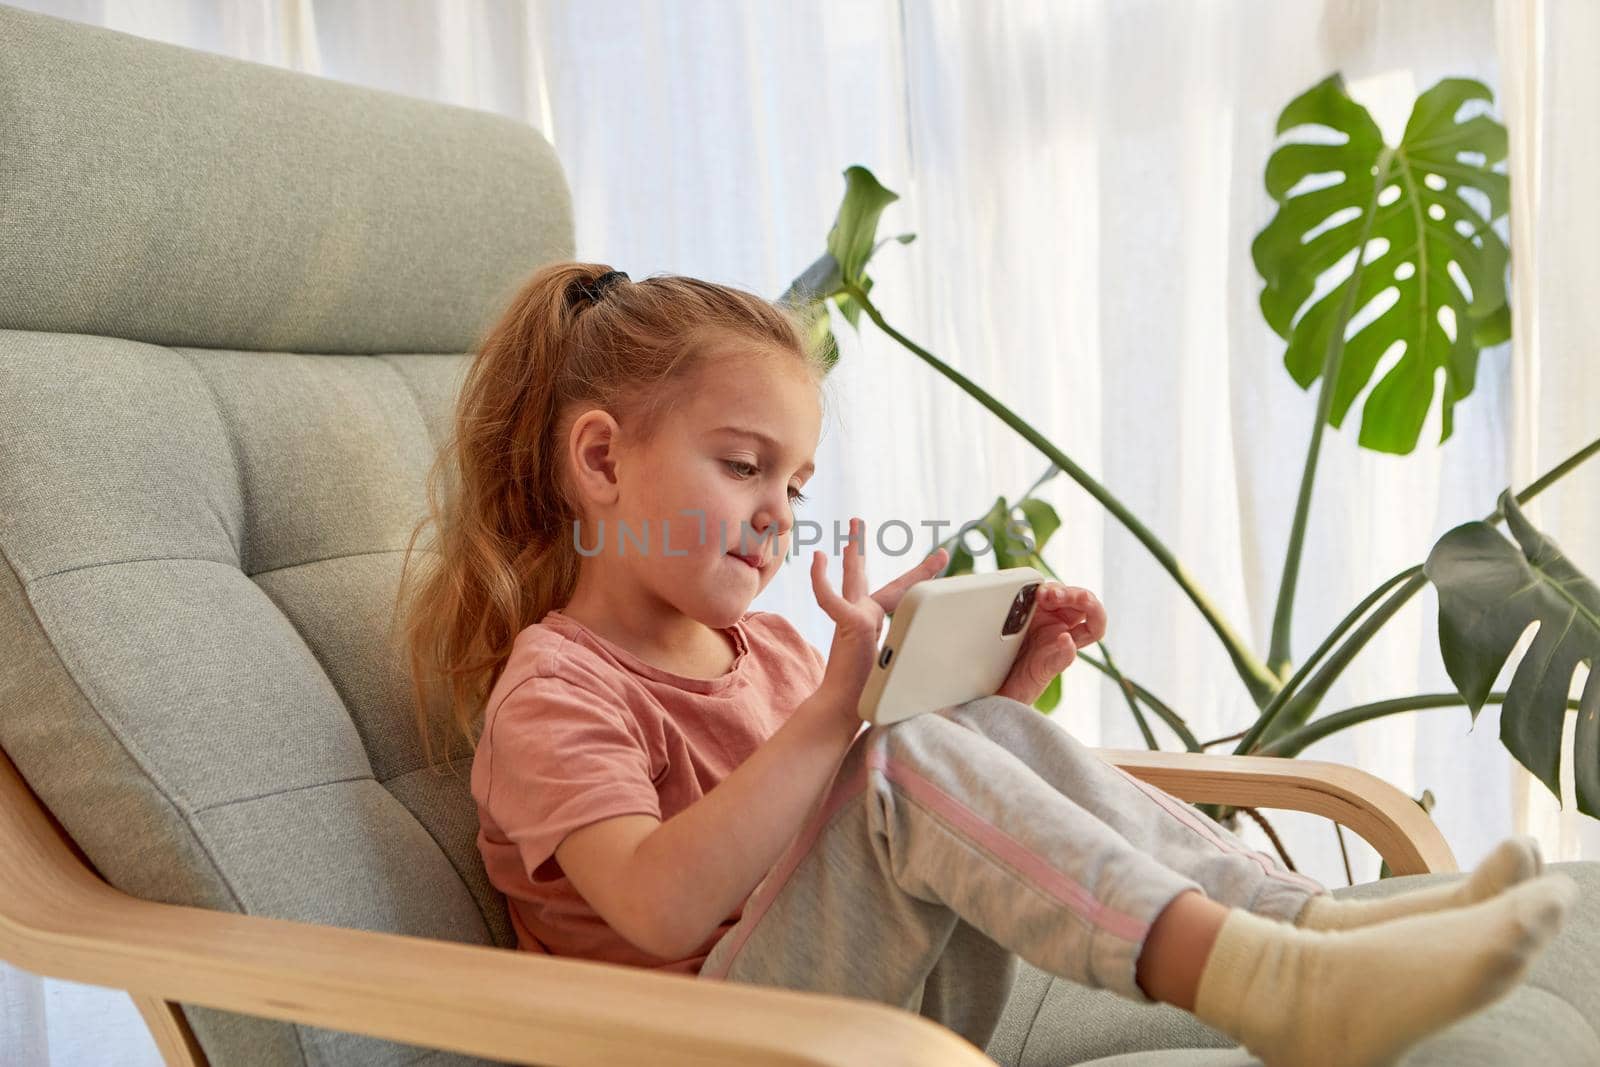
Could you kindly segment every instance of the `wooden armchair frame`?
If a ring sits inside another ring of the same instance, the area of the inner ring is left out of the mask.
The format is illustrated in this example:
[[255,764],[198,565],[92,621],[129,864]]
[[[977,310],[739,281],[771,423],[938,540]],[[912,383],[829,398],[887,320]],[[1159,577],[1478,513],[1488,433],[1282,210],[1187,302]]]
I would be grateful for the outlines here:
[[[957,1034],[919,1015],[865,1000],[747,985],[490,947],[164,904],[134,897],[109,886],[0,751],[0,957],[37,975],[127,990],[142,1014],[169,1067],[209,1067],[178,1006],[188,1003],[507,1061],[556,1067],[633,1062],[643,1046],[662,1067],[721,1065],[915,1065],[919,1067],[992,1067],[992,1060]],[[1438,829],[1412,799],[1379,778],[1347,766],[1295,759],[1100,749],[1101,757],[1185,800],[1304,811],[1327,817],[1365,838],[1398,875],[1457,870],[1455,860]]]

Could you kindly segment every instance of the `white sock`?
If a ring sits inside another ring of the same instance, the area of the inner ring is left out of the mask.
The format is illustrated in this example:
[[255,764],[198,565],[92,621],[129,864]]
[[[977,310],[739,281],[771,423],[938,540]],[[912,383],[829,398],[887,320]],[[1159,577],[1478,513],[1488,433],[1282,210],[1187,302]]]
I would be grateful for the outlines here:
[[1468,878],[1448,884],[1423,887],[1381,898],[1362,900],[1340,899],[1325,894],[1311,897],[1295,919],[1295,925],[1308,929],[1333,930],[1364,926],[1411,914],[1470,905],[1489,898],[1509,887],[1542,874],[1543,862],[1536,840],[1529,835],[1505,838],[1481,861]]
[[1389,1064],[1426,1035],[1481,1008],[1509,992],[1557,930],[1579,892],[1576,883],[1562,873],[1546,873],[1473,905],[1406,916],[1356,929],[1336,931],[1305,930],[1234,908],[1225,921],[1200,976],[1193,1015],[1237,1039],[1269,1067],[1377,1067]]

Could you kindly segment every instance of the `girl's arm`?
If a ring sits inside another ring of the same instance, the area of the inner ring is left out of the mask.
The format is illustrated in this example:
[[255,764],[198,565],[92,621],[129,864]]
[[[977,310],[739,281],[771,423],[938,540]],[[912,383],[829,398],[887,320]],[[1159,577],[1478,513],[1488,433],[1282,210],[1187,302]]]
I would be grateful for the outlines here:
[[654,904],[643,906],[656,943],[646,949],[669,959],[686,958],[702,945],[756,886],[797,833],[863,723],[856,713],[854,700],[840,700],[826,683],[798,706],[779,729],[705,796],[657,827],[638,846],[626,870],[631,893],[647,895]]
[[760,748],[702,798],[661,825],[638,845],[633,864],[638,885],[657,895],[656,931],[674,959],[690,955],[755,887],[796,833],[862,726],[856,707],[877,656],[877,642],[885,619],[912,585],[940,573],[947,555],[942,547],[876,592],[867,593],[864,566],[865,522],[852,516],[850,541],[844,553],[842,590],[836,594],[826,577],[826,556],[814,552],[810,571],[818,602],[836,626],[821,685]]
[[683,959],[694,952],[751,892],[795,835],[863,724],[855,710],[877,655],[877,642],[885,618],[912,585],[940,573],[948,554],[942,547],[878,591],[867,593],[864,570],[865,523],[853,516],[841,592],[835,593],[826,577],[826,556],[814,552],[810,574],[818,602],[836,625],[822,683],[754,753],[699,800],[663,823],[637,813],[603,821],[570,833],[557,849],[557,860],[577,890],[613,928],[646,952],[670,959]]

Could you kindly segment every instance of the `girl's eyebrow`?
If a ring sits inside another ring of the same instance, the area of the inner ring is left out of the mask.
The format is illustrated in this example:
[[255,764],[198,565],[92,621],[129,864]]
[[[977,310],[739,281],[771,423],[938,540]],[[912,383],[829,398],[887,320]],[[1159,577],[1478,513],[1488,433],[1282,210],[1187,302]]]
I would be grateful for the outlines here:
[[[754,438],[760,441],[773,451],[778,452],[782,450],[778,441],[764,432],[751,428],[729,425],[716,428],[711,433],[729,433]],[[797,473],[811,474],[815,471],[815,463],[809,460],[800,467]]]

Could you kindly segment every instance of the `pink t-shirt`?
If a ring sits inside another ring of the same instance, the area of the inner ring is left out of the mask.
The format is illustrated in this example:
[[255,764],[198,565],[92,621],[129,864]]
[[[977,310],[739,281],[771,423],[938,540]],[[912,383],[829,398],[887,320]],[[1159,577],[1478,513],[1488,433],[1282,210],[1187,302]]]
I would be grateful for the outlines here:
[[677,675],[647,663],[556,609],[540,621],[522,630],[486,704],[486,718],[471,770],[471,788],[479,815],[478,845],[491,883],[506,896],[520,949],[695,974],[718,939],[742,916],[743,904],[689,957],[671,961],[645,952],[615,932],[577,892],[554,857],[556,846],[572,831],[607,818],[636,812],[667,820],[699,799],[751,755],[821,683],[825,659],[782,615],[750,610],[728,631],[737,650],[730,672],[711,680]]

